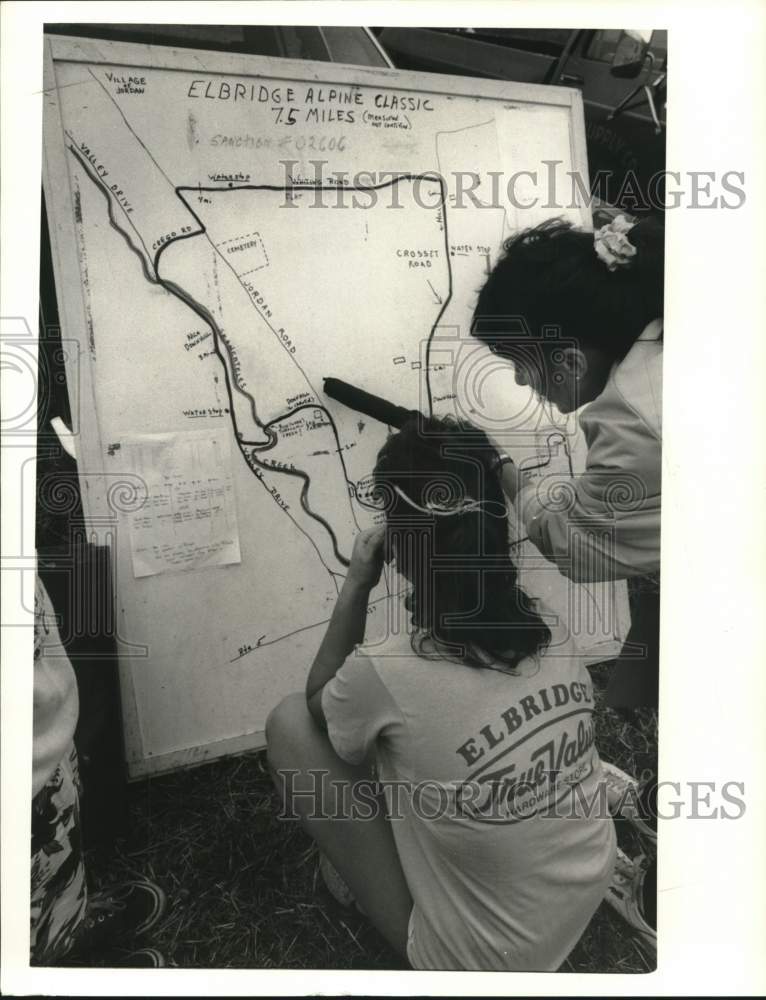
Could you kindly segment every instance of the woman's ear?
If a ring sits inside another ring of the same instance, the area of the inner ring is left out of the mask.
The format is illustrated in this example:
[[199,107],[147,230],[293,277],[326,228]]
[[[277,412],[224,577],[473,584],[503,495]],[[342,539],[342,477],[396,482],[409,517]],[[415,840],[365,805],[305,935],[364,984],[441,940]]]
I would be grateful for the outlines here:
[[603,364],[602,352],[588,347],[584,349],[570,344],[555,348],[550,355],[550,391],[547,396],[559,409],[563,413],[568,413],[593,400],[603,389],[610,367]]
[[571,346],[561,349],[561,364],[568,376],[576,381],[580,381],[587,374],[588,368],[588,360],[586,355],[581,349]]

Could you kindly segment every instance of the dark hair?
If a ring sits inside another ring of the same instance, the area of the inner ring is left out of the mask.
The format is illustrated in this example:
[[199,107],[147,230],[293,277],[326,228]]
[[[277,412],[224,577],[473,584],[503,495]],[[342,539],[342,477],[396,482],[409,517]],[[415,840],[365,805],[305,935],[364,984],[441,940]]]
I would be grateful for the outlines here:
[[[593,346],[603,350],[613,362],[624,358],[645,327],[663,314],[664,226],[652,217],[637,222],[626,235],[637,251],[628,266],[610,271],[594,250],[594,233],[574,227],[562,219],[553,219],[521,232],[505,242],[503,254],[479,294],[472,324],[472,333],[499,353],[513,357],[513,346],[526,336],[544,339],[544,327],[557,328],[562,338],[576,341],[579,346]],[[508,321],[512,317],[522,317],[526,324],[527,332]]]
[[[497,454],[485,433],[467,423],[454,420],[418,417],[408,422],[399,433],[390,436],[380,451],[373,475],[375,488],[385,503],[389,537],[396,547],[397,559],[405,558],[413,584],[414,624],[439,642],[458,648],[461,659],[472,665],[486,666],[476,651],[481,650],[511,667],[549,641],[551,633],[517,582],[517,573],[509,555],[507,508],[499,477],[491,465]],[[434,503],[453,507],[466,499],[481,503],[480,508],[444,516],[417,510],[395,490],[395,486],[420,508]]]

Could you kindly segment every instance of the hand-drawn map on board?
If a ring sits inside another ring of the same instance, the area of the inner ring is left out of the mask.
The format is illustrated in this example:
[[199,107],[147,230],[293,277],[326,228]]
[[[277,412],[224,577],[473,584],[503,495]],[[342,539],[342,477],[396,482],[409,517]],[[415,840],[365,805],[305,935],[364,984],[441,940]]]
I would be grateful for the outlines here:
[[[355,533],[377,518],[368,478],[387,429],[324,397],[322,378],[338,377],[409,408],[464,416],[492,431],[512,412],[524,415],[519,454],[538,453],[552,432],[561,444],[545,458],[567,470],[581,446],[573,419],[551,419],[467,331],[473,302],[506,236],[555,213],[589,224],[579,200],[563,211],[531,206],[520,177],[512,204],[507,178],[556,160],[564,172],[585,169],[579,97],[565,90],[59,38],[52,42],[46,140],[48,198],[58,201],[59,234],[71,214],[93,410],[82,414],[80,473],[137,484],[134,503],[108,504],[117,517],[114,563],[130,770],[136,775],[258,744],[267,712],[285,692],[301,687],[344,577]],[[576,590],[596,625],[577,640],[592,660],[615,654],[626,631],[624,587],[575,588],[525,546],[528,583],[566,616]],[[151,468],[137,456],[182,454],[185,436],[201,435],[219,467]],[[369,635],[383,634],[388,604],[402,584],[388,577],[371,597]],[[201,544],[202,561],[186,536],[215,522],[227,526],[222,538]],[[154,542],[137,571],[136,526]],[[148,499],[140,484],[151,479],[154,512],[134,510]],[[63,293],[72,327],[71,288]]]

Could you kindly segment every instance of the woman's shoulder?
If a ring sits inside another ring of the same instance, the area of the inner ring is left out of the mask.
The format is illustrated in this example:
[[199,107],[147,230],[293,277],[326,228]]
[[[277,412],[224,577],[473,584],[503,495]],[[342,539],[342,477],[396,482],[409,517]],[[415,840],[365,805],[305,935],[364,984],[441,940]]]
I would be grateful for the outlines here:
[[638,419],[652,432],[660,436],[662,424],[662,363],[663,357],[662,320],[655,320],[647,326],[626,356],[615,368],[606,391],[612,390],[611,394],[614,402],[633,412]]
[[662,344],[654,339],[636,343],[627,357],[614,368],[602,393],[580,413],[579,421],[590,450],[596,444],[610,460],[602,463],[607,466],[611,465],[612,452],[623,457],[623,461],[629,464],[632,455],[640,456],[642,462],[646,460],[647,450],[656,459],[659,453],[655,446],[662,438]]

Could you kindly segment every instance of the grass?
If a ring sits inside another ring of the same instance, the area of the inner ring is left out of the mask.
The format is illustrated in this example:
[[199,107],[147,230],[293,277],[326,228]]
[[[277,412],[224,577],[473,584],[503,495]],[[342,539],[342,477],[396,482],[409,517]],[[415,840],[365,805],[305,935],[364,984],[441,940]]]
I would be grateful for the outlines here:
[[380,969],[404,967],[379,935],[355,910],[346,910],[333,900],[318,877],[316,849],[296,823],[277,820],[278,801],[265,766],[265,755],[261,751],[132,785],[129,793],[133,827],[129,841],[121,845],[116,857],[88,857],[98,886],[138,876],[150,877],[164,888],[169,900],[168,912],[148,941],[136,942],[136,946],[150,944],[179,966],[198,968],[281,968]]
[[[108,855],[91,851],[88,856],[89,875],[93,889],[141,875],[157,882],[167,893],[170,907],[148,940],[135,941],[135,947],[152,945],[179,967],[200,968],[398,969],[405,967],[363,916],[336,903],[318,876],[316,848],[296,823],[277,820],[278,804],[261,751],[134,784],[128,791],[131,821],[129,835]],[[608,663],[592,669],[597,698],[596,721],[600,755],[638,777],[647,768],[656,768],[657,727],[655,713],[642,711],[633,726],[603,706],[602,693],[609,675]],[[642,973],[651,971],[627,925],[604,903],[560,971]],[[620,844],[633,856],[642,848],[632,829],[618,829]]]

